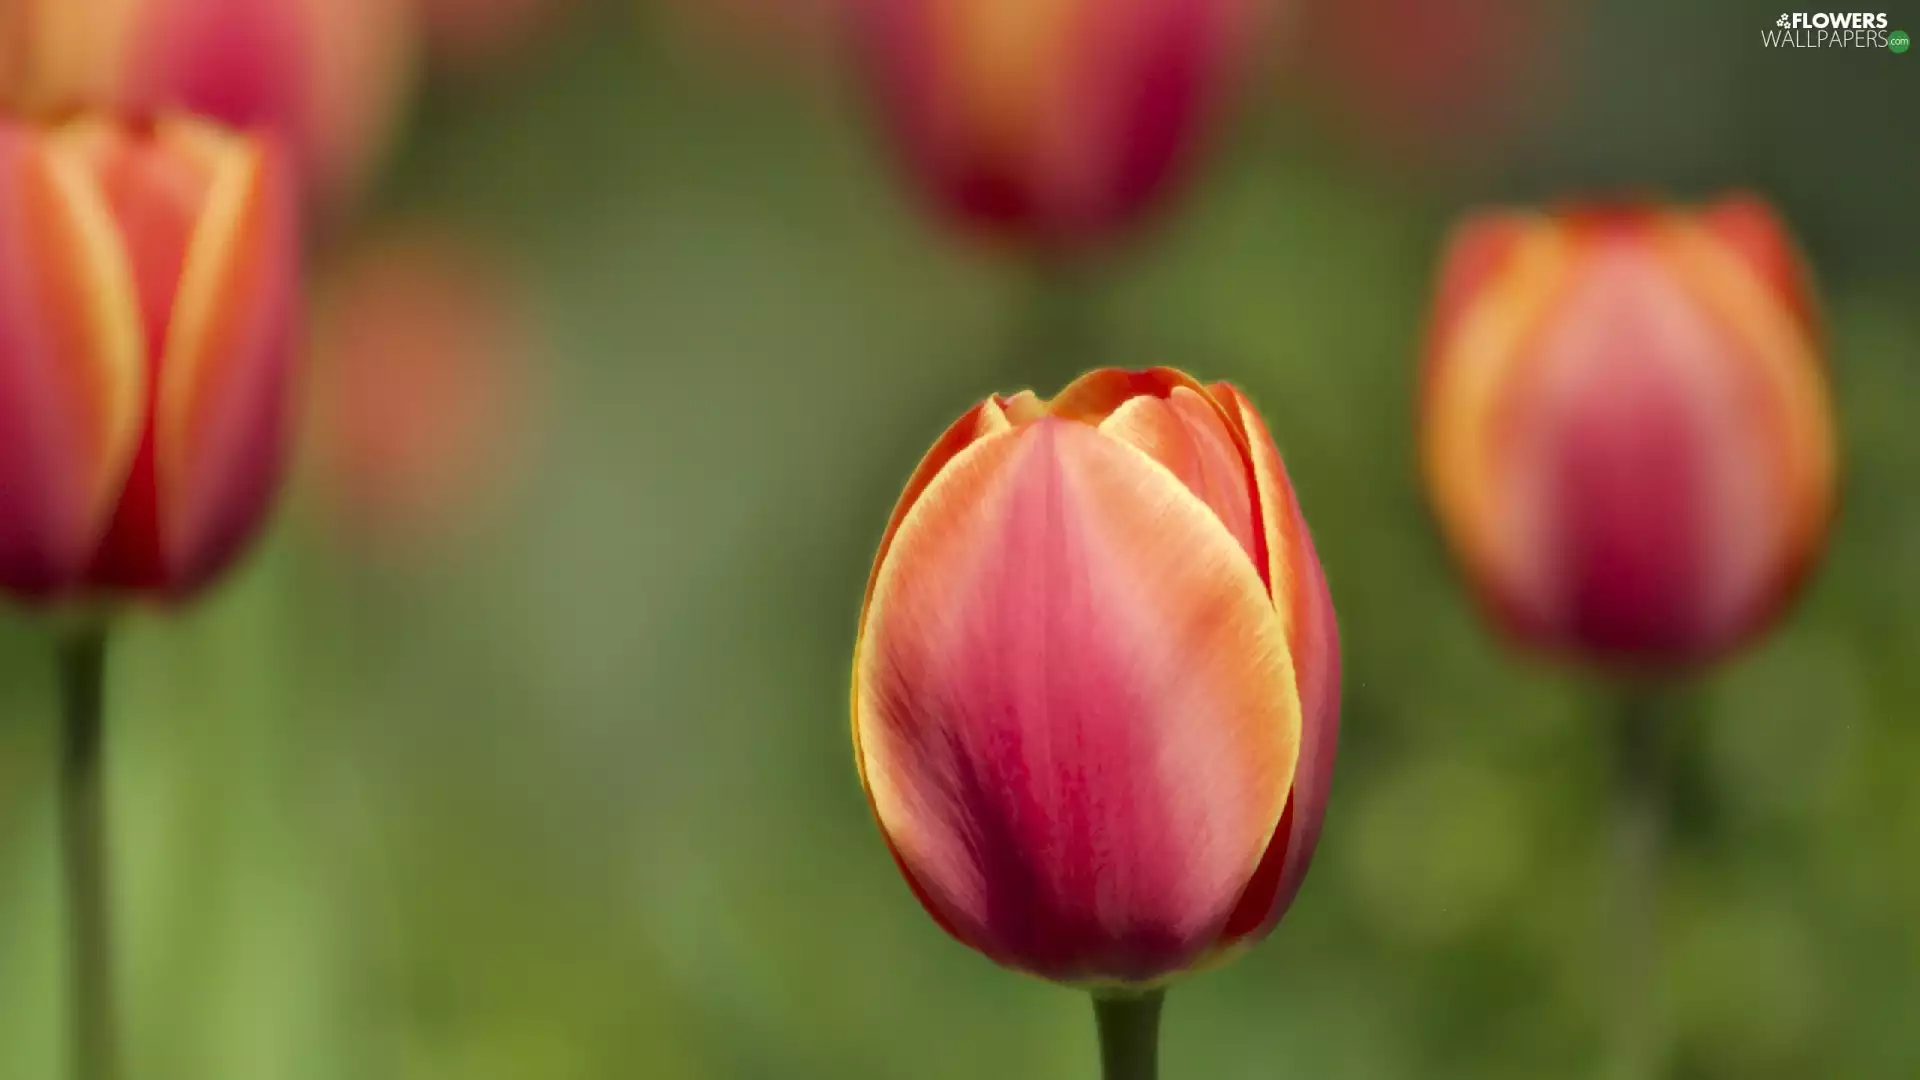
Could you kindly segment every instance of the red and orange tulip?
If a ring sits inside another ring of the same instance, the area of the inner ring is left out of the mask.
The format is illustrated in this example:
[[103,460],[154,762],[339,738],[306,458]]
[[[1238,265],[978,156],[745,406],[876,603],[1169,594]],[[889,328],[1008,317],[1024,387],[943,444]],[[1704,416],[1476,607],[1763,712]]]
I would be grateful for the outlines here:
[[1338,736],[1339,660],[1335,618],[1318,559],[1280,458],[1259,415],[1237,389],[1160,369],[1140,373],[1106,370],[1084,376],[1049,403],[1028,393],[985,400],[943,434],[912,477],[883,538],[868,589],[854,662],[853,735],[857,765],[879,825],[912,888],[940,926],[998,963],[1058,981],[1093,986],[1151,986],[1260,940],[1295,898],[1318,838]]
[[1237,54],[1255,20],[1253,0],[853,0],[858,49],[888,137],[911,180],[945,216],[988,234],[1042,249],[1072,248],[1109,236],[1141,219],[1177,186],[1195,158],[1239,66]]
[[299,305],[298,212],[288,171],[271,146],[191,119],[164,119],[145,126],[83,119],[48,129],[0,120],[0,589],[33,602],[92,600],[130,593],[179,598],[205,584],[233,561],[261,520],[278,484]]
[[1459,230],[1443,271],[1423,395],[1424,461],[1432,498],[1452,547],[1493,611],[1520,640],[1549,649],[1641,667],[1711,660],[1765,628],[1793,594],[1821,550],[1835,501],[1835,432],[1811,289],[1789,237],[1766,205],[1742,196],[1697,211],[1641,206],[1586,208],[1555,214],[1500,213],[1472,220]]
[[392,0],[13,0],[14,14],[0,23],[0,53],[12,73],[3,88],[15,106],[47,111],[91,106],[137,116],[172,110],[191,112],[237,127],[269,130],[289,141],[311,196],[324,201],[342,198],[356,190],[391,133],[410,79],[414,24],[410,5]]

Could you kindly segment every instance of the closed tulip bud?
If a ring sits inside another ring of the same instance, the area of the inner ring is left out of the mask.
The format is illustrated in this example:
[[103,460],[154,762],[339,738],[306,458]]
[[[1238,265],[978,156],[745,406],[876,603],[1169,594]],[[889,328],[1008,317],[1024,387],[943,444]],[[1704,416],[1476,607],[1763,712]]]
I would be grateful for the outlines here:
[[1177,186],[1192,164],[1229,86],[1252,21],[1252,0],[853,0],[861,59],[888,137],[913,184],[945,215],[986,234],[1040,249],[1074,248],[1108,236],[1140,220]]
[[1151,987],[1263,938],[1295,898],[1318,838],[1334,758],[1339,695],[1338,637],[1326,583],[1284,467],[1261,418],[1237,389],[1162,369],[1137,374],[1107,369],[1081,378],[1048,404],[1027,393],[984,401],[943,434],[912,477],[881,542],[864,605],[854,664],[853,736],[857,765],[879,825],[912,889],[942,928],[999,964],[1061,982],[1097,987]]
[[269,145],[194,120],[166,119],[136,128],[86,119],[49,129],[0,120],[0,589],[32,602],[89,601],[130,594],[179,599],[205,584],[230,563],[259,524],[277,484],[298,310],[297,213],[287,171]]
[[8,0],[18,11],[0,24],[0,52],[12,51],[12,63],[0,62],[0,76],[9,66],[20,73],[0,84],[15,105],[46,111],[88,107],[145,115],[174,110],[190,112],[236,127],[272,131],[293,148],[308,195],[325,203],[341,199],[355,192],[392,132],[408,81],[414,26],[409,5],[391,0]]
[[1451,547],[1498,620],[1523,643],[1608,663],[1657,668],[1709,661],[1753,637],[1781,611],[1821,551],[1835,501],[1836,439],[1811,292],[1792,244],[1767,206],[1735,197],[1700,211],[1635,206],[1543,214],[1495,214],[1472,221],[1458,231],[1442,275],[1423,393],[1424,463],[1432,497]]

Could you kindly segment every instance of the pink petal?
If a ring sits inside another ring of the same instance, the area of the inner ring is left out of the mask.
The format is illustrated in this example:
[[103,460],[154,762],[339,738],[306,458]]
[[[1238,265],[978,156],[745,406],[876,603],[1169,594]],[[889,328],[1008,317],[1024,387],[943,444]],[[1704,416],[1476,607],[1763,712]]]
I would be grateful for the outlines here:
[[223,153],[206,208],[188,248],[161,369],[155,415],[155,463],[160,501],[160,534],[168,570],[167,590],[177,595],[194,591],[226,567],[258,528],[277,489],[287,449],[290,378],[299,338],[300,254],[298,209],[291,172],[266,142],[237,139]]
[[1099,425],[1102,431],[1138,448],[1166,467],[1212,509],[1252,559],[1264,558],[1265,551],[1256,534],[1258,516],[1253,493],[1251,471],[1245,455],[1213,402],[1201,392],[1179,386],[1165,399],[1145,395],[1129,400]]
[[106,204],[85,171],[49,152],[43,134],[0,120],[0,586],[32,598],[51,598],[76,586],[112,512],[144,425],[147,390],[133,280]]
[[1302,712],[1299,762],[1286,814],[1272,838],[1264,859],[1221,937],[1223,946],[1259,939],[1269,932],[1291,905],[1306,877],[1322,828],[1338,746],[1341,693],[1341,662],[1337,621],[1326,579],[1288,474],[1263,419],[1238,389],[1222,382],[1209,390],[1236,418],[1251,445],[1263,521],[1268,522],[1265,549],[1272,553],[1273,597],[1285,625]]
[[1501,476],[1503,532],[1542,555],[1532,575],[1507,582],[1514,609],[1528,624],[1572,647],[1623,657],[1692,658],[1717,650],[1737,639],[1774,592],[1775,576],[1791,541],[1792,495],[1778,481],[1785,471],[1781,414],[1766,394],[1750,352],[1689,290],[1655,245],[1622,237],[1590,246],[1536,341],[1528,381],[1514,391],[1526,406],[1515,413],[1514,447]]

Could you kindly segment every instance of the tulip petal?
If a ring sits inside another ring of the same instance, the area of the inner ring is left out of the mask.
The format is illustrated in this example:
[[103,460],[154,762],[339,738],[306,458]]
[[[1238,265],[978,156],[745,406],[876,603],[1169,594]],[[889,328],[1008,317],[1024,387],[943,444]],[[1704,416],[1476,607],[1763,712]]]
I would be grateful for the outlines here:
[[1209,388],[1212,395],[1233,415],[1250,443],[1263,521],[1267,523],[1266,550],[1272,553],[1270,573],[1274,602],[1284,625],[1298,687],[1302,723],[1298,766],[1287,808],[1259,868],[1220,939],[1224,947],[1266,935],[1290,907],[1305,878],[1321,832],[1337,752],[1341,690],[1341,665],[1337,621],[1326,579],[1295,492],[1273,440],[1260,414],[1236,387],[1221,382]]
[[1463,317],[1483,296],[1486,289],[1509,269],[1514,256],[1539,220],[1535,215],[1506,212],[1476,215],[1455,228],[1445,247],[1447,254],[1440,270],[1436,290],[1435,312],[1428,334],[1428,347],[1424,367],[1424,381],[1430,386],[1436,365],[1451,354],[1445,346],[1452,342]]
[[[1250,449],[1243,429],[1227,410],[1203,385],[1184,372],[1173,368],[1162,367],[1138,371],[1104,368],[1089,372],[1069,385],[1046,406],[1051,415],[1103,427],[1123,409],[1143,410],[1147,407],[1137,404],[1143,397],[1171,401],[1183,392],[1191,397],[1182,397],[1196,430],[1204,431],[1211,437],[1226,432],[1239,456],[1250,463]],[[1246,547],[1264,581],[1269,567],[1264,528],[1257,522],[1250,522],[1246,534],[1228,525],[1245,542],[1250,536],[1252,543]],[[1258,502],[1251,499],[1251,466],[1247,463],[1248,504],[1257,512]],[[1196,404],[1201,402],[1214,413],[1214,422],[1208,422]],[[1134,426],[1131,420],[1121,419],[1122,429]],[[1137,439],[1147,438],[1145,431],[1136,432]]]
[[1529,230],[1476,297],[1453,318],[1454,331],[1435,341],[1425,392],[1422,461],[1441,524],[1476,580],[1501,583],[1491,598],[1504,604],[1506,594],[1525,591],[1547,573],[1537,557],[1538,547],[1519,542],[1519,531],[1499,520],[1496,480],[1512,436],[1516,374],[1529,356],[1525,344],[1536,331],[1573,269],[1573,246],[1565,233],[1542,220]]
[[[1684,226],[1591,242],[1533,347],[1525,410],[1514,423],[1511,457],[1498,474],[1512,543],[1542,553],[1540,577],[1508,581],[1513,604],[1529,625],[1590,649],[1625,657],[1698,657],[1729,644],[1777,592],[1774,572],[1792,543],[1793,491],[1781,481],[1794,467],[1782,427],[1786,402],[1767,388],[1768,364],[1755,362],[1759,341],[1697,299],[1694,290],[1754,279],[1737,275],[1705,282],[1689,261],[1720,250],[1710,246],[1688,250]],[[1801,342],[1783,307],[1757,304],[1751,314]],[[1777,365],[1785,377],[1817,370],[1804,355]]]
[[1206,953],[1226,923],[1280,819],[1300,746],[1300,704],[1283,632],[1261,578],[1217,517],[1169,473],[1135,449],[1084,425],[1047,418],[979,441],[948,464],[902,523],[878,577],[856,673],[856,715],[870,795],[881,824],[933,913],[968,943],[1003,964],[1064,981],[1145,981],[1182,969]]
[[269,130],[304,148],[310,144],[315,88],[304,0],[167,0],[137,4],[134,17],[104,20],[124,33],[121,100],[135,108],[152,112],[178,109],[211,118],[235,128]]
[[[1773,425],[1777,481],[1787,500],[1786,576],[1795,580],[1824,544],[1836,500],[1837,444],[1831,388],[1815,336],[1811,288],[1789,242],[1766,206],[1751,200],[1737,200],[1722,204],[1698,225],[1676,223],[1669,242],[1684,283],[1755,362],[1747,367],[1756,380],[1748,398],[1756,422]],[[1792,589],[1790,580],[1775,590],[1783,596]]]
[[1129,400],[1098,425],[1101,431],[1139,448],[1166,467],[1215,512],[1252,559],[1265,559],[1265,549],[1256,535],[1257,524],[1249,463],[1241,450],[1242,442],[1219,414],[1219,406],[1202,392],[1180,385],[1166,399],[1143,395]]
[[292,176],[278,152],[258,140],[234,139],[222,155],[203,214],[188,247],[169,333],[165,342],[155,414],[155,466],[160,505],[160,534],[169,570],[170,591],[192,591],[226,566],[258,525],[275,490],[285,457],[290,377],[298,340],[299,224]]
[[1797,248],[1778,216],[1765,201],[1750,195],[1729,196],[1702,210],[1697,217],[1698,225],[1725,247],[1728,254],[1759,279],[1759,284],[1799,322],[1801,334],[1810,340],[1819,334],[1819,321],[1811,276]]
[[49,151],[42,137],[0,121],[0,585],[25,596],[48,597],[76,584],[110,518],[144,426],[147,383],[133,279],[107,206],[85,170]]
[[[867,773],[867,760],[862,746],[859,716],[859,671],[868,613],[880,571],[903,520],[928,487],[955,457],[979,440],[1011,428],[1002,407],[1011,407],[1028,414],[1038,402],[1029,390],[1003,401],[997,395],[981,403],[950,425],[916,467],[894,509],[879,544],[863,600],[854,648],[851,724],[855,765],[870,807],[878,818]],[[959,939],[959,931],[943,917],[883,829],[887,847],[908,886],[941,928]]]
[[1040,417],[1046,413],[1047,405],[1031,389],[1020,391],[1010,396],[996,396],[996,401],[1002,409],[1010,423],[1017,425],[1025,424]]
[[945,467],[960,453],[979,440],[1010,427],[997,399],[989,398],[955,421],[936,441],[913,472],[887,523],[874,560],[862,605],[855,645],[855,691],[856,713],[853,725],[853,738],[856,763],[865,785],[865,760],[860,748],[860,730],[857,718],[857,686],[859,659],[868,614],[880,573],[897,533],[908,513]]
[[1051,415],[1097,426],[1129,401],[1140,396],[1167,398],[1180,386],[1205,395],[1204,387],[1186,373],[1172,368],[1158,367],[1139,371],[1114,368],[1103,368],[1081,375],[1046,404]]

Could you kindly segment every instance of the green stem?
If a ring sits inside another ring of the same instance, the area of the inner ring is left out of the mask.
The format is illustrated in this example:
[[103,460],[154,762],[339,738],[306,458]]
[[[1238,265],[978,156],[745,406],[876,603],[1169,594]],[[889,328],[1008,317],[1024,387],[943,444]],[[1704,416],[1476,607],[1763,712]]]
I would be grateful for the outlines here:
[[102,628],[76,631],[59,643],[57,663],[62,710],[60,774],[61,842],[67,892],[71,1001],[71,1076],[76,1080],[114,1080],[118,1072],[107,862],[103,766],[104,734],[103,690],[107,636]]
[[1158,1072],[1158,1047],[1160,1023],[1165,994],[1162,989],[1143,994],[1122,996],[1095,995],[1094,1002],[1104,1080],[1156,1080]]
[[1044,398],[1052,396],[1079,374],[1104,364],[1098,332],[1098,283],[1096,271],[1092,266],[1061,259],[1038,262],[1031,267],[1032,274],[1009,353],[1009,369],[1002,381],[1008,388],[1026,386]]
[[1613,1080],[1656,1080],[1665,1072],[1665,1047],[1661,1024],[1659,913],[1662,850],[1668,818],[1667,771],[1662,741],[1673,710],[1672,689],[1654,684],[1631,687],[1617,705],[1616,727],[1615,810],[1617,1007]]

